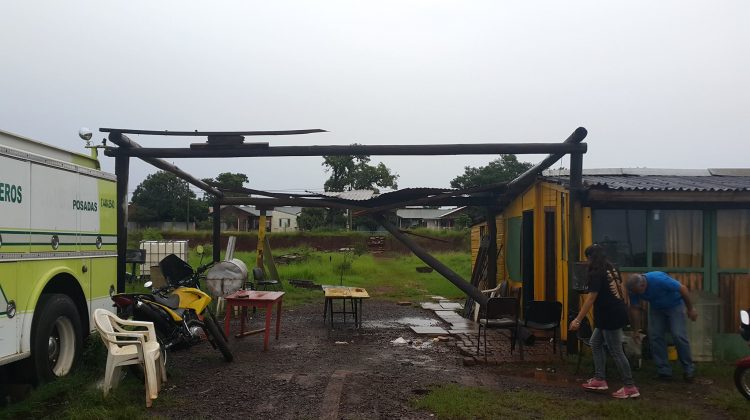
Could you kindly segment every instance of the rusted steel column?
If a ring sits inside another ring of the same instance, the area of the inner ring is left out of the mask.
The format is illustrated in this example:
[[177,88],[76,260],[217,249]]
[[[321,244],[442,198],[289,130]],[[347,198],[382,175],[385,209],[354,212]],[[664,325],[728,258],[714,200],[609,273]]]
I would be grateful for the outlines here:
[[432,256],[425,250],[403,234],[398,228],[386,220],[386,219],[381,213],[371,215],[371,217],[388,231],[398,240],[406,246],[420,259],[439,273],[462,291],[481,305],[487,304],[487,297],[483,295],[480,291],[462,278],[456,273]]
[[213,255],[213,262],[220,262],[221,244],[221,205],[218,201],[213,204],[213,233],[212,237]]
[[497,238],[496,215],[494,209],[488,207],[486,212],[487,222],[487,233],[489,236],[489,243],[487,251],[488,264],[487,267],[487,288],[490,289],[496,287],[497,283]]
[[259,208],[260,212],[257,243],[256,250],[256,267],[263,268],[263,245],[265,240],[266,228],[266,209],[260,209]]
[[[568,284],[567,288],[568,292],[567,313],[569,318],[571,314],[578,312],[579,308],[579,293],[573,289],[573,283],[575,263],[579,261],[580,257],[581,237],[582,224],[583,220],[581,204],[582,184],[582,168],[583,154],[579,153],[572,153],[570,160],[571,165],[570,174],[570,201],[569,210],[570,214],[568,226],[568,268],[567,272],[568,276]],[[577,353],[577,340],[571,339],[567,339],[567,348],[569,353]],[[562,322],[567,323],[566,318]]]
[[117,245],[116,276],[117,292],[121,293],[125,292],[126,276],[126,260],[128,231],[127,227],[128,211],[128,204],[127,195],[129,176],[129,157],[115,157],[115,173],[117,181],[116,189],[117,199],[116,219],[117,227]]

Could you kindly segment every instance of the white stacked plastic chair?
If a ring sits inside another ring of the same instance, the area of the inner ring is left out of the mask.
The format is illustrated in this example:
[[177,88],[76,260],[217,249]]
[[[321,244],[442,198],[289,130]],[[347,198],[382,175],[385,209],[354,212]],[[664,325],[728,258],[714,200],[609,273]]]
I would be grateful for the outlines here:
[[144,377],[146,400],[146,406],[151,408],[152,400],[157,398],[161,383],[167,381],[166,372],[159,344],[157,340],[153,323],[148,322],[125,320],[118,317],[113,313],[104,309],[96,309],[94,315],[96,327],[108,351],[103,389],[105,397],[111,389],[117,387],[119,381],[121,366],[140,364],[144,366]]

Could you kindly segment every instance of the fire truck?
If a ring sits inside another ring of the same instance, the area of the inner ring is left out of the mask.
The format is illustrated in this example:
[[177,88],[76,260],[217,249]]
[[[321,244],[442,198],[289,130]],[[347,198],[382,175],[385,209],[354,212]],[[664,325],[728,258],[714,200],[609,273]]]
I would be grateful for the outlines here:
[[112,307],[109,295],[116,282],[116,180],[114,175],[101,171],[94,148],[91,156],[68,151],[14,134],[0,131],[0,369],[10,373],[11,377],[30,376],[35,383],[66,375],[81,358],[84,337],[94,328],[92,316],[94,309]]

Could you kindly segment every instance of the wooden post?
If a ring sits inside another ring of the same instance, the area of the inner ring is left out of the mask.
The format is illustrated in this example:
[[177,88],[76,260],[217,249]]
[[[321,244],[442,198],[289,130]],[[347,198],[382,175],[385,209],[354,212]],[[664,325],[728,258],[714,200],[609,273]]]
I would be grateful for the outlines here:
[[213,262],[220,262],[221,244],[221,205],[217,200],[213,206],[213,233],[212,237],[213,251]]
[[496,214],[493,208],[488,207],[486,212],[489,242],[487,253],[488,260],[487,271],[487,288],[490,289],[496,287],[497,283],[497,237]]
[[256,267],[263,268],[263,245],[265,240],[266,226],[266,209],[259,209],[260,211],[259,223],[258,232],[258,236],[256,250]]
[[[581,195],[582,189],[582,171],[583,153],[572,153],[570,160],[571,167],[570,172],[570,193],[568,235],[568,280],[567,289],[568,293],[567,312],[567,317],[563,319],[563,323],[567,325],[567,319],[572,314],[578,312],[579,308],[579,294],[574,290],[573,285],[574,271],[575,263],[579,261],[580,257],[582,221]],[[569,354],[574,354],[578,352],[577,344],[577,340],[571,339],[569,334],[567,342],[567,349]]]
[[117,184],[116,188],[117,198],[116,221],[117,225],[117,247],[116,274],[117,292],[121,293],[125,292],[126,276],[126,261],[128,232],[127,228],[128,216],[128,203],[127,196],[129,176],[129,157],[115,157],[115,173],[117,180]]

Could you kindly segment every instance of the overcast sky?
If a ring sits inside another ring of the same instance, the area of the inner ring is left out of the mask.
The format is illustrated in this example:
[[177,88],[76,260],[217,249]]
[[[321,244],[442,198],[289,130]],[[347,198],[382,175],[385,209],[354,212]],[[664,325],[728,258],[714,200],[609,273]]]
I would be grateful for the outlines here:
[[[561,142],[579,125],[589,130],[585,168],[620,167],[704,168],[748,167],[750,126],[750,1],[437,1],[163,1],[6,1],[0,2],[0,128],[61,147],[83,151],[77,132],[80,126],[183,130],[264,130],[324,128],[331,133],[258,139],[275,145],[481,143],[538,141]],[[319,158],[256,158],[173,161],[198,177],[211,177],[226,171],[248,173],[253,188],[273,190],[321,190],[326,177]],[[497,156],[405,157],[374,157],[400,174],[399,187],[429,186],[444,187],[468,165],[485,165]],[[132,136],[143,145],[185,145],[196,139]],[[132,165],[130,191],[154,168],[140,162]],[[104,169],[114,171],[113,158],[102,157]],[[542,157],[528,154],[519,158],[537,163]],[[556,167],[569,167],[567,157]]]

